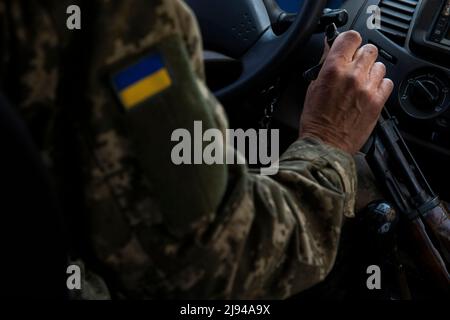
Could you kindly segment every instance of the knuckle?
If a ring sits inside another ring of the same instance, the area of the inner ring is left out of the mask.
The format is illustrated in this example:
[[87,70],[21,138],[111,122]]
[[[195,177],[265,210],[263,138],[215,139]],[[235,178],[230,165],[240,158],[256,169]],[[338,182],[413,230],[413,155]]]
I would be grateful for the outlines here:
[[373,100],[376,93],[375,92],[371,87],[370,84],[365,82],[359,81],[358,85],[355,87],[355,91],[358,97],[363,101],[365,101],[368,105],[372,104],[374,100]]
[[373,112],[373,113],[377,113],[380,107],[379,106],[378,99],[376,94],[373,93],[367,96],[368,102],[369,110]]
[[361,80],[360,82],[359,74],[356,72],[350,72],[352,73],[348,73],[346,77],[347,82],[353,87],[359,90],[360,91],[362,91]]
[[377,103],[376,95],[375,91],[371,90],[368,88],[364,88],[363,90],[362,88],[361,95],[362,95],[364,100],[367,102],[368,106],[374,107]]
[[331,61],[326,70],[326,72],[327,76],[333,78],[333,79],[338,78],[341,76],[342,72],[342,70],[339,64],[336,62]]

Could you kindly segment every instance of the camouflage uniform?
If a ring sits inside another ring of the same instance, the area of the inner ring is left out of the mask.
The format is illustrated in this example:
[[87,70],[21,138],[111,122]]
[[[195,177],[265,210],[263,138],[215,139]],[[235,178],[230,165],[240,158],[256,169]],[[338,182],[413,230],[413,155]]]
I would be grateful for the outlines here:
[[[204,127],[225,129],[227,125],[222,107],[205,87],[201,43],[197,25],[189,9],[180,0],[131,0],[123,1],[101,0],[78,1],[48,0],[0,0],[0,74],[1,88],[26,120],[66,203],[65,209],[84,219],[77,236],[88,238],[87,244],[105,276],[110,290],[115,296],[133,298],[284,298],[310,287],[324,279],[334,264],[344,214],[353,216],[356,179],[354,160],[349,155],[313,140],[297,140],[281,158],[279,173],[272,178],[251,174],[244,165],[174,166],[170,160],[170,135],[174,128],[192,128],[194,119],[203,121]],[[149,52],[160,52],[173,79],[171,87],[130,111],[124,111],[110,85],[110,75]],[[72,4],[80,5],[82,12],[82,31],[69,31],[66,27],[66,7]]]

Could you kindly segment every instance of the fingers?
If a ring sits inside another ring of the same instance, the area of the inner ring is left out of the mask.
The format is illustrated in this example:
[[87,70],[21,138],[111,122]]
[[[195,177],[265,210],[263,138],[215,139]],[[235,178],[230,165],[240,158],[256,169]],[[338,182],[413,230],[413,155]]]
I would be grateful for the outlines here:
[[339,73],[346,69],[345,65],[347,65],[347,72],[354,80],[367,90],[374,93],[372,97],[381,108],[384,105],[393,91],[394,85],[390,79],[386,79],[386,68],[384,64],[376,61],[378,57],[378,51],[377,47],[371,44],[367,44],[361,47],[362,39],[359,33],[354,31],[349,31],[341,34],[337,37],[331,49],[326,44],[323,58],[326,58],[324,69],[331,71],[335,70]]
[[369,73],[371,70],[378,57],[378,48],[371,44],[367,44],[360,48],[356,53],[353,60],[357,68],[361,69],[364,73],[365,72]]
[[394,88],[394,84],[392,80],[384,78],[381,82],[378,89],[378,103],[383,106],[387,101],[392,93]]
[[384,96],[386,96],[386,100],[384,101],[388,101],[387,100],[392,93],[392,92],[394,88],[394,84],[392,80],[390,79],[383,79],[380,84],[379,89],[379,93]]
[[369,78],[372,85],[375,89],[378,89],[382,80],[383,80],[386,74],[386,67],[383,63],[379,62],[376,62],[373,66],[370,72]]
[[343,63],[341,62],[351,63],[356,52],[362,43],[362,37],[358,32],[354,31],[348,31],[339,35],[336,39],[328,55],[329,60],[334,60],[333,63]]

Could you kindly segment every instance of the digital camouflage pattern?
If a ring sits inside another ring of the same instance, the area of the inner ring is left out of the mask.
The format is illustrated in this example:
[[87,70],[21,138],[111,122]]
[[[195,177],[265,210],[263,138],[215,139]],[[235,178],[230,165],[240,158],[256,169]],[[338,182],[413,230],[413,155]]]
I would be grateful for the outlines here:
[[[65,215],[70,212],[83,222],[74,232],[77,237],[85,239],[90,258],[83,257],[88,268],[99,270],[113,296],[121,298],[284,298],[310,287],[324,279],[332,267],[335,259],[344,215],[354,215],[356,176],[354,160],[348,155],[312,139],[295,142],[281,158],[279,174],[272,177],[253,175],[242,165],[173,167],[170,163],[170,130],[177,127],[191,128],[193,120],[202,120],[206,127],[217,127],[224,131],[227,126],[223,109],[205,86],[200,34],[193,15],[180,0],[131,0],[123,1],[101,0],[78,1],[52,0],[0,0],[0,87],[18,109],[28,124],[60,191]],[[165,92],[128,114],[123,111],[108,81],[110,73],[145,54],[156,50],[163,54],[175,84]],[[66,27],[66,7],[77,3],[82,9],[82,31],[69,31]],[[106,293],[97,292],[97,297],[107,297]]]

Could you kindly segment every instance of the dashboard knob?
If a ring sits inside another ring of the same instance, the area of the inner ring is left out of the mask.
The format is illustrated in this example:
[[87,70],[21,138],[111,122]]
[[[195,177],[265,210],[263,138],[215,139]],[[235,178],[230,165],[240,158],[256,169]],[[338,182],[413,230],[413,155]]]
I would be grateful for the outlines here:
[[427,79],[423,80],[414,80],[413,85],[411,92],[411,102],[418,107],[421,108],[430,110],[434,109],[436,105],[439,101],[441,93],[440,92],[440,88],[438,84],[431,79]]
[[420,70],[409,75],[410,76],[401,83],[399,90],[399,101],[402,108],[407,114],[416,119],[433,119],[446,112],[450,107],[450,80],[447,74],[441,72],[433,69],[428,69],[426,70]]

